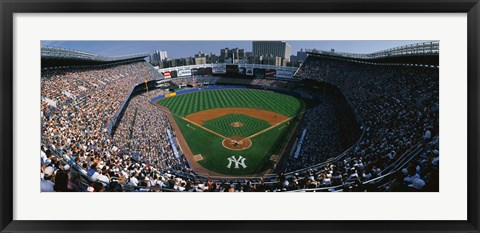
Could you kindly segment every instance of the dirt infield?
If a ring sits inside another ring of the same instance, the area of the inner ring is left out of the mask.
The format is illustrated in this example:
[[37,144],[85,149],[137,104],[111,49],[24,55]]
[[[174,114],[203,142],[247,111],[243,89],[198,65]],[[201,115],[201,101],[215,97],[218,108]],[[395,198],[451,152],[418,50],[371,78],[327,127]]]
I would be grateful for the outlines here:
[[222,145],[226,148],[232,150],[243,150],[247,149],[252,145],[252,141],[248,139],[246,139],[242,137],[232,137],[228,139],[224,139],[222,142]]
[[230,125],[230,126],[238,128],[238,127],[242,127],[243,125],[243,123],[241,122],[232,122]]
[[183,153],[187,159],[190,163],[191,168],[196,172],[200,174],[204,174],[208,176],[216,176],[220,177],[224,176],[224,174],[218,173],[205,168],[198,163],[200,159],[199,157],[195,158],[178,126],[170,111],[166,108],[160,105],[156,104],[156,105],[160,107],[167,116],[169,120],[173,127],[174,127],[177,139]]
[[274,125],[289,119],[287,116],[277,113],[265,110],[250,108],[215,108],[217,109],[212,109],[198,112],[188,115],[185,118],[190,121],[194,122],[202,126],[206,121],[214,119],[231,114],[241,114],[263,120],[267,122],[271,125]]
[[[268,123],[272,126],[246,138],[240,137],[235,137],[227,138],[213,131],[210,132],[224,139],[222,143],[224,147],[233,150],[242,150],[247,149],[252,146],[252,142],[250,138],[254,137],[273,128],[277,125],[290,120],[290,118],[281,114],[259,109],[247,108],[219,108],[199,112],[188,115],[183,119],[198,126],[199,126],[205,130],[211,131],[201,126],[206,121],[231,114],[242,114],[269,122]],[[178,125],[169,109],[156,103],[156,106],[160,107],[169,119],[173,127],[180,147],[184,155],[189,162],[191,169],[201,176],[215,178],[246,178],[259,177],[273,172],[275,168],[269,168],[261,172],[256,174],[237,176],[228,176],[208,169],[199,164],[199,161],[204,159],[202,155],[194,155],[190,149]],[[235,123],[232,127],[239,127],[243,126],[243,122],[232,122]]]

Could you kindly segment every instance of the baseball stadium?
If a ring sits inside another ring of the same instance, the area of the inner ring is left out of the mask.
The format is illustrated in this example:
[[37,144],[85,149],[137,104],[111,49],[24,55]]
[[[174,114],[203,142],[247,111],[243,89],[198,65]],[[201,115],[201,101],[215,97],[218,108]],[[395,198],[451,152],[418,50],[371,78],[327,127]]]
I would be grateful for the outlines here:
[[305,58],[292,65],[239,62],[184,64],[162,68],[153,64],[149,53],[111,57],[69,49],[43,46],[41,52],[41,192],[70,192],[419,192],[439,192],[439,42],[431,41],[390,48],[367,54],[314,50],[306,52]]

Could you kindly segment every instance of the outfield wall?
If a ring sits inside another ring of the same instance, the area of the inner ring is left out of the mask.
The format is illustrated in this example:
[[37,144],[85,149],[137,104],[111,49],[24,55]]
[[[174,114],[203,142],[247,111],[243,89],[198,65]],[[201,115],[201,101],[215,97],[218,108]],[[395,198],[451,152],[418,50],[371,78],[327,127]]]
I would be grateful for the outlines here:
[[[276,92],[278,93],[290,95],[303,98],[301,94],[296,92],[280,90],[271,88],[268,88],[256,86],[252,86],[230,85],[223,85],[221,86],[211,86],[199,88],[192,88],[180,90],[176,92],[176,95],[180,95],[185,94],[192,93],[200,91],[212,90],[233,89],[247,89],[264,90]],[[149,100],[153,103],[155,102],[162,99],[166,98],[165,95],[160,95]]]
[[[303,94],[299,92],[274,89],[264,87],[256,86],[227,85],[226,85],[222,86],[211,86],[199,88],[191,88],[177,91],[175,95],[180,95],[192,93],[207,90],[237,89],[241,88],[243,89],[266,90],[289,95],[302,98],[306,98]],[[345,104],[342,108],[342,112],[345,113],[344,117],[348,118],[352,118],[356,120],[354,125],[358,126],[361,125],[361,119],[359,119],[357,112],[352,107],[351,103],[341,91],[335,86],[317,82],[316,85],[318,85],[321,90],[326,90],[326,93],[335,95],[341,98]],[[136,86],[132,90],[128,96],[120,109],[114,117],[110,122],[108,129],[108,132],[112,137],[116,128],[121,120],[131,98],[146,91],[146,87],[145,83],[141,83]],[[151,90],[156,89],[157,80],[153,80],[146,83],[150,91]],[[277,171],[281,170],[284,165],[285,160],[286,156],[282,156],[282,158],[277,167]],[[165,99],[165,95],[161,95],[150,99],[150,102],[154,103],[161,99]],[[305,87],[310,87],[310,84],[306,83]],[[315,96],[311,96],[310,99],[316,99]],[[350,111],[348,111],[347,107],[350,107]]]
[[[220,64],[205,64],[184,66],[172,67],[159,69],[157,70],[160,74],[167,73],[171,74],[173,72],[177,73],[176,77],[184,77],[192,75],[195,75],[195,71],[201,69],[209,69],[207,76],[208,75],[232,75],[235,73],[227,72],[227,66],[232,67],[236,66],[238,71],[234,74],[252,78],[257,77],[257,75],[255,75],[255,71],[263,71],[261,78],[268,77],[272,77],[288,79],[292,79],[298,68],[299,67],[278,66],[262,64],[234,64],[222,63]],[[265,74],[266,71],[270,71],[272,73],[269,75]],[[176,78],[172,76],[167,76],[167,78],[174,78]]]

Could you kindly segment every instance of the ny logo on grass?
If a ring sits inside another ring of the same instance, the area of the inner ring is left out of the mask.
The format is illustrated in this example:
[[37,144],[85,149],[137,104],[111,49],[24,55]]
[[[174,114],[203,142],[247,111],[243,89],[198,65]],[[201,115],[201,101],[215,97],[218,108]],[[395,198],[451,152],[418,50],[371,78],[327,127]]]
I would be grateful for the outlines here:
[[243,167],[241,168],[246,168],[245,162],[246,158],[244,158],[241,156],[240,155],[238,159],[235,158],[235,156],[232,156],[228,158],[229,164],[228,162],[227,168],[231,168],[232,163],[235,163],[235,167],[233,168],[238,169],[239,167],[239,165]]

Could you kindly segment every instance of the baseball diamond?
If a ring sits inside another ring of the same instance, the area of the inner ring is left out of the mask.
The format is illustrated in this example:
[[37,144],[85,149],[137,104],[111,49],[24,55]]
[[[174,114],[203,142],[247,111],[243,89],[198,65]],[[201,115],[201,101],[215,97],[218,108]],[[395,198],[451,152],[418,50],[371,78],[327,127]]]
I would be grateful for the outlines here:
[[[247,89],[226,89],[220,90],[201,91],[158,100],[157,104],[168,109],[167,114],[171,114],[178,127],[178,133],[182,134],[185,142],[179,140],[181,148],[190,163],[196,163],[204,169],[197,169],[202,173],[208,173],[208,175],[248,176],[272,172],[274,165],[274,161],[270,160],[271,156],[280,152],[284,141],[288,139],[296,123],[300,120],[302,111],[305,107],[304,101],[295,97],[270,91]],[[243,166],[226,166],[233,161],[240,164],[240,158]],[[195,159],[192,155],[202,154],[202,160]],[[190,150],[191,154],[185,153]]]
[[[252,117],[239,114],[231,114],[225,116],[210,120],[205,122],[203,126],[219,133],[223,135],[228,137],[237,136],[241,136],[246,137],[251,135],[259,131],[267,128],[272,125],[266,122]],[[244,127],[239,127],[231,126],[231,124],[240,125],[237,123],[241,123]]]
[[[439,192],[440,176],[440,100],[439,95],[440,41],[374,40],[348,41],[279,41],[272,37],[273,41],[228,41],[220,40],[204,41],[41,41],[41,78],[40,127],[29,127],[29,130],[41,129],[40,161],[34,170],[41,170],[40,192],[160,192],[201,192]],[[98,48],[104,48],[100,54],[90,53]],[[122,50],[136,53],[121,55]],[[118,56],[107,56],[113,50]],[[156,49],[152,53],[143,49]]]
[[[41,40],[41,78],[40,126],[28,130],[40,129],[41,137],[40,160],[35,169],[41,171],[40,192],[156,192],[192,192],[439,192],[440,176],[440,100],[439,95],[440,41],[423,41],[415,42],[403,40],[367,41],[291,41],[222,41],[55,41]],[[100,54],[88,52],[104,48]],[[122,50],[136,53],[121,55]],[[171,56],[159,48],[168,48]],[[110,50],[120,56],[108,56]],[[143,49],[156,49],[152,54]]]

